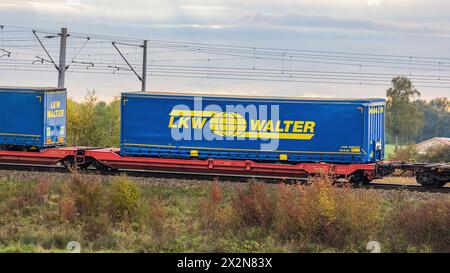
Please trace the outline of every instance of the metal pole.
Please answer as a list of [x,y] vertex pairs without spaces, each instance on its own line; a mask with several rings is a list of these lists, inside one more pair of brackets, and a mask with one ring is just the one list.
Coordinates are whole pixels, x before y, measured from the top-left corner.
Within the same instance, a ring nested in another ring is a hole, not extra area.
[[143,51],[143,59],[142,76],[142,86],[141,91],[144,92],[146,91],[146,86],[147,62],[147,40],[144,40]]
[[67,36],[67,28],[61,28],[61,32],[60,37],[61,35],[60,46],[60,54],[58,72],[58,88],[64,88],[65,84],[66,61],[66,56]]

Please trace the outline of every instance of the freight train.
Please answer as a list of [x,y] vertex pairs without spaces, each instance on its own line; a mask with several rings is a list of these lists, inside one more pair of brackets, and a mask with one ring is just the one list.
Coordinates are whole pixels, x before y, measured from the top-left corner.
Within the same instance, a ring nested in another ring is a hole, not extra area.
[[69,167],[117,170],[134,170],[246,176],[305,178],[323,173],[330,174],[337,178],[346,178],[355,183],[367,183],[374,179],[390,174],[396,169],[410,170],[416,174],[417,181],[425,186],[442,186],[450,181],[450,164],[415,164],[383,161],[385,153],[385,100],[377,98],[359,99],[333,99],[204,95],[156,92],[133,92],[123,93],[121,99],[121,139],[120,148],[65,147],[66,135],[66,90],[54,88],[22,88],[2,87],[0,91],[0,163],[15,164],[63,165]]

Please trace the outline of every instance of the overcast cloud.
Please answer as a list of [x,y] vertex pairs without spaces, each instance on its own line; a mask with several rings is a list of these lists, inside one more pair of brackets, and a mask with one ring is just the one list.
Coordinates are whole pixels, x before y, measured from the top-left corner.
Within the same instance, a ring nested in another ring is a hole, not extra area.
[[[247,45],[265,47],[407,55],[450,57],[450,1],[438,0],[318,0],[311,1],[289,0],[199,0],[193,1],[159,0],[0,0],[0,24],[48,29],[58,29],[64,25],[71,31],[170,40]],[[155,78],[150,78],[149,87],[153,90],[252,93],[267,94],[282,93],[300,95],[335,96],[345,97],[360,96],[384,96],[387,86],[335,86],[320,84],[250,82],[198,79]],[[124,91],[138,89],[139,85],[133,77],[82,75],[67,75],[67,86],[73,97],[81,98],[86,88],[96,88],[105,99]],[[0,71],[0,85],[53,85],[57,76],[52,74],[36,75],[32,73]],[[450,89],[421,89],[424,97],[448,96]]]

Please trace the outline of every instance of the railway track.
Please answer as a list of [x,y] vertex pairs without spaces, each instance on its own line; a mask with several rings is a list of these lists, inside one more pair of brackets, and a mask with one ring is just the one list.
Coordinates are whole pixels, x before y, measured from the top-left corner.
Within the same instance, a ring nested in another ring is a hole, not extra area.
[[379,183],[374,182],[367,185],[356,185],[353,187],[358,188],[380,189],[387,190],[404,190],[411,191],[428,192],[449,193],[450,193],[450,187],[426,187],[418,185],[393,184]]
[[[113,175],[125,174],[129,176],[140,177],[166,178],[194,180],[207,180],[216,179],[220,181],[228,181],[245,182],[249,180],[248,176],[229,175],[217,174],[204,174],[198,173],[176,172],[147,171],[131,170],[107,170],[87,169],[77,171],[83,174],[106,175]],[[0,164],[0,170],[22,171],[43,172],[71,173],[71,171],[64,167],[55,166],[35,165]],[[254,177],[260,179],[277,181],[284,180],[290,180],[287,178],[282,178]]]
[[[306,182],[306,179],[283,177],[265,177],[261,176],[257,177],[240,176],[236,175],[212,174],[204,174],[180,172],[169,172],[148,171],[126,170],[107,170],[101,171],[94,169],[87,169],[85,170],[81,170],[79,173],[99,175],[113,175],[125,174],[129,176],[136,177],[162,178],[173,179],[202,180],[210,180],[215,179],[219,181],[246,182],[253,178],[266,183],[273,183],[284,182],[289,183]],[[392,184],[373,182],[369,184],[355,185],[351,186],[355,188],[380,189],[385,190],[401,190],[427,192],[450,193],[450,187],[425,187],[418,185]],[[66,173],[70,173],[70,170],[62,166],[29,165],[7,164],[0,164],[0,170],[22,171],[41,172]]]

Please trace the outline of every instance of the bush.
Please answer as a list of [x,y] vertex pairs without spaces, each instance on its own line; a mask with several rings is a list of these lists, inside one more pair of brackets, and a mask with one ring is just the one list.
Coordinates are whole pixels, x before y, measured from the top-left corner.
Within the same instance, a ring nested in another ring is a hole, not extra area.
[[420,154],[418,157],[418,161],[430,163],[449,163],[450,161],[450,145],[438,145],[430,147],[426,150],[425,154]]
[[450,252],[450,200],[441,198],[431,201],[416,201],[421,195],[400,192],[386,195],[387,199],[380,199],[378,191],[338,187],[332,183],[332,177],[316,176],[310,185],[263,184],[255,181],[239,186],[213,182],[205,187],[204,184],[177,183],[172,186],[153,184],[141,186],[126,177],[118,177],[109,183],[101,183],[98,177],[73,174],[68,181],[48,183],[44,180],[21,182],[0,179],[0,239],[1,251],[13,246],[18,246],[16,251],[64,251],[68,241],[75,240],[81,243],[84,251],[180,251],[184,252],[215,251],[227,252],[232,251],[309,252],[366,251],[365,246],[370,241],[375,240],[381,243],[383,252],[394,251],[433,251]]
[[411,250],[422,251],[430,248],[434,251],[443,252],[450,252],[450,200],[436,200],[434,201],[422,202],[417,204],[409,202],[399,204],[391,213],[387,221],[387,226],[385,231],[385,235],[389,240],[389,244],[392,251],[400,251],[402,252]]
[[374,194],[364,195],[359,195],[345,188],[337,188],[332,185],[332,178],[325,176],[320,176],[315,178],[311,185],[307,186],[293,185],[295,186],[289,186],[282,184],[278,186],[277,195],[277,203],[275,227],[276,232],[283,238],[288,239],[300,240],[304,242],[317,243],[327,246],[343,249],[345,247],[352,247],[368,241],[370,237],[376,233],[379,221],[380,205],[379,197]]
[[343,195],[338,197],[337,203],[336,222],[332,228],[332,237],[329,239],[332,245],[342,249],[346,247],[359,249],[360,250],[370,241],[377,238],[376,237],[381,224],[381,198],[374,192],[366,192],[362,194],[346,191]]
[[141,195],[139,186],[124,176],[121,176],[114,179],[111,186],[110,193],[110,200],[112,208],[112,216],[120,220],[128,219],[131,220],[137,220],[139,216],[139,209],[140,199]]
[[82,217],[86,217],[93,216],[97,215],[103,212],[105,208],[105,193],[101,183],[99,180],[86,177],[76,172],[71,173],[71,178],[69,182],[64,184],[62,191],[62,198],[63,204],[68,206],[73,201],[76,212],[76,214]]
[[310,186],[302,186],[298,185],[292,186],[280,185],[277,192],[277,213],[276,230],[281,236],[286,238],[290,237],[298,238],[319,240],[317,236],[325,235],[325,228],[336,220],[336,194],[330,179],[324,177],[322,178],[315,178]]
[[333,185],[333,177],[322,175],[314,178],[311,185],[290,185],[280,184],[274,187],[269,185],[252,181],[243,187],[237,187],[231,200],[231,206],[224,205],[222,189],[218,183],[213,183],[210,188],[209,196],[201,200],[199,210],[202,227],[208,230],[222,234],[246,235],[246,231],[254,229],[258,230],[258,236],[267,236],[273,232],[281,240],[301,242],[300,250],[315,244],[338,249],[363,250],[366,243],[375,237],[380,226],[381,203],[378,195],[373,192],[360,194],[347,188],[338,188]]
[[32,210],[37,208],[44,200],[42,193],[47,194],[43,192],[49,189],[39,189],[39,183],[32,181],[0,181],[0,201],[4,201],[4,206],[3,213],[10,214],[26,215],[30,214]]
[[419,155],[416,149],[414,144],[410,144],[398,149],[397,152],[396,152],[389,157],[389,160],[396,161],[407,161],[414,162],[418,159]]
[[165,217],[166,219],[164,203],[161,199],[156,199],[149,202],[149,223],[152,229],[156,236],[160,237],[163,233],[164,229]]
[[222,201],[223,195],[222,189],[218,182],[216,181],[211,184],[209,191],[209,195],[199,200],[199,215],[201,222],[203,228],[212,228],[217,227],[217,215],[219,206]]
[[424,154],[419,154],[416,149],[414,143],[403,148],[399,148],[396,153],[389,157],[390,160],[397,161],[422,162],[433,163],[438,162],[445,163],[450,162],[450,146],[446,145],[440,145],[432,146],[426,150]]
[[111,232],[112,226],[111,228],[111,223],[109,217],[105,214],[103,213],[98,215],[94,216],[91,215],[86,217],[83,222],[82,228],[83,236],[87,241],[94,241],[99,239],[103,236]]
[[37,180],[37,184],[35,189],[35,193],[36,197],[39,201],[43,201],[48,198],[48,196],[50,192],[51,183],[47,180],[41,178]]
[[245,226],[255,226],[265,228],[269,228],[271,225],[273,220],[275,209],[275,197],[267,191],[267,187],[262,183],[252,180],[244,187],[238,187],[236,191],[236,195],[232,202],[233,208],[238,218],[239,222]]
[[59,213],[61,221],[66,222],[74,222],[76,219],[77,214],[75,201],[72,197],[68,196],[64,196],[66,197],[62,197],[59,203]]
[[235,227],[235,212],[231,206],[223,204],[223,189],[216,180],[210,186],[209,194],[206,198],[201,198],[199,202],[199,216],[202,227],[210,229],[218,233],[222,233]]

